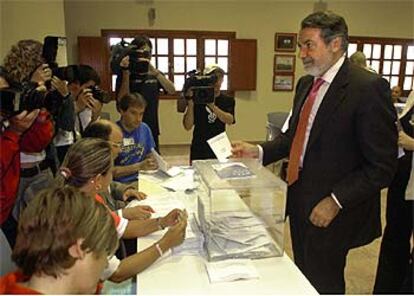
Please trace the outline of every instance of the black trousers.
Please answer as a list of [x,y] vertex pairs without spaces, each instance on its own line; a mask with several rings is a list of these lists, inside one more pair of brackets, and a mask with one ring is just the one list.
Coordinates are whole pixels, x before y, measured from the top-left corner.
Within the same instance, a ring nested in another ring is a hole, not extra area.
[[67,152],[71,146],[72,145],[67,145],[63,146],[58,146],[56,147],[57,155],[59,162],[59,167],[62,164],[65,157],[67,153]]
[[159,153],[160,153],[159,146],[159,135],[153,135],[153,137],[155,145],[155,150]]
[[405,201],[405,194],[410,174],[410,161],[400,158],[398,170],[388,190],[387,200],[386,221],[386,225],[382,239],[375,283],[373,293],[376,294],[396,294],[400,292],[408,272],[411,259],[410,248],[410,240],[413,229],[413,201]]
[[310,282],[320,294],[345,294],[345,285],[344,272],[348,250],[335,240],[330,237],[329,230],[313,226],[308,219],[299,218],[295,215],[289,215],[291,236],[295,263]]
[[5,236],[6,237],[11,249],[13,249],[15,245],[17,236],[17,230],[18,224],[11,213],[10,213],[8,217],[3,223],[1,226],[1,230],[2,229]]

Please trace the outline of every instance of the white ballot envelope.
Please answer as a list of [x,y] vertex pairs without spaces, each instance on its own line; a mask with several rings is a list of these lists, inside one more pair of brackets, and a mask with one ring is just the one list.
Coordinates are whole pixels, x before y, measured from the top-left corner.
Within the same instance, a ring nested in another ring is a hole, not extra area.
[[217,158],[220,162],[224,162],[228,160],[226,159],[232,155],[231,148],[231,144],[226,132],[223,132],[216,136],[207,140],[207,142]]
[[175,167],[170,167],[170,166],[161,156],[154,148],[151,151],[158,165],[158,169],[165,173],[166,174],[171,177],[173,177],[181,173],[181,169],[179,167],[173,166]]

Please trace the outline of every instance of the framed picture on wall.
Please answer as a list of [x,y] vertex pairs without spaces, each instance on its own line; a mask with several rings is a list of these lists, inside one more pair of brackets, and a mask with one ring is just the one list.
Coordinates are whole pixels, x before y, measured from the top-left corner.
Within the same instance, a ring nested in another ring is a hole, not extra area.
[[295,55],[280,55],[276,54],[274,57],[274,71],[275,73],[284,72],[294,72],[295,70]]
[[296,49],[296,42],[297,34],[295,33],[275,33],[275,51],[279,51],[294,52]]
[[273,91],[292,91],[294,87],[294,74],[292,73],[288,73],[290,74],[274,74],[273,81]]

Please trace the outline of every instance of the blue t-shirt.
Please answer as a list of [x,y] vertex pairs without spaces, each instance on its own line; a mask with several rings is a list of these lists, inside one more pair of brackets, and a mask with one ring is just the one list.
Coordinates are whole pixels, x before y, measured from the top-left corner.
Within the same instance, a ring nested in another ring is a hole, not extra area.
[[[142,122],[139,127],[131,132],[126,131],[121,124],[119,120],[117,123],[120,127],[123,133],[123,146],[120,154],[115,160],[115,166],[123,166],[135,164],[144,160],[144,159],[151,151],[151,149],[155,147],[155,145],[151,131],[147,124]],[[123,183],[127,183],[132,182],[138,179],[138,172],[131,175],[115,178],[113,180]]]

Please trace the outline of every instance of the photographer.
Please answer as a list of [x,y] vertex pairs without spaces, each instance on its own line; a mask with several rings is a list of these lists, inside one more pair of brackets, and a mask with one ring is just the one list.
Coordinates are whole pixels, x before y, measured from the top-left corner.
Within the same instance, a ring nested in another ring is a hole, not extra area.
[[57,156],[61,164],[69,148],[75,141],[89,124],[99,118],[103,103],[104,97],[103,92],[95,87],[100,84],[100,78],[96,71],[91,67],[87,65],[71,65],[62,69],[63,75],[66,78],[68,91],[69,91],[68,100],[71,104],[62,109],[61,124],[57,119],[57,126],[60,128],[55,137],[54,141],[57,151]]
[[100,79],[98,74],[90,65],[79,65],[78,71],[79,77],[78,81],[74,81],[68,85],[70,91],[75,99],[75,111],[76,115],[75,124],[75,129],[78,138],[82,134],[85,128],[92,122],[99,118],[103,104],[94,94],[94,90],[100,83]]
[[214,75],[216,78],[214,85],[214,102],[206,104],[199,104],[193,100],[195,100],[191,87],[188,92],[184,94],[189,103],[183,118],[183,125],[186,130],[191,130],[194,125],[192,144],[191,145],[190,160],[207,159],[215,158],[214,154],[207,142],[207,140],[225,131],[226,124],[230,125],[235,123],[234,113],[235,103],[234,98],[222,94],[220,90],[223,80],[224,72],[220,67],[213,65],[205,69],[204,74],[210,76]]
[[25,110],[16,115],[12,115],[14,110],[10,110],[15,98],[16,93],[11,90],[5,69],[0,66],[0,93],[1,119],[0,150],[1,151],[0,164],[0,224],[11,246],[14,245],[16,234],[16,222],[10,213],[15,203],[19,186],[21,170],[20,167],[20,152],[24,152],[29,153],[42,151],[49,143],[53,134],[53,126],[47,111],[36,109],[29,112]]
[[159,143],[158,138],[160,133],[159,129],[158,110],[160,89],[163,89],[167,94],[175,94],[175,88],[173,83],[165,77],[163,73],[156,69],[150,62],[151,58],[152,46],[151,42],[147,36],[137,36],[131,43],[131,49],[127,56],[120,56],[121,60],[115,59],[118,64],[112,69],[115,74],[118,74],[117,81],[117,92],[118,90],[117,101],[125,95],[133,92],[137,92],[141,94],[147,102],[147,106],[144,115],[143,120],[151,129],[157,152],[159,149]]

